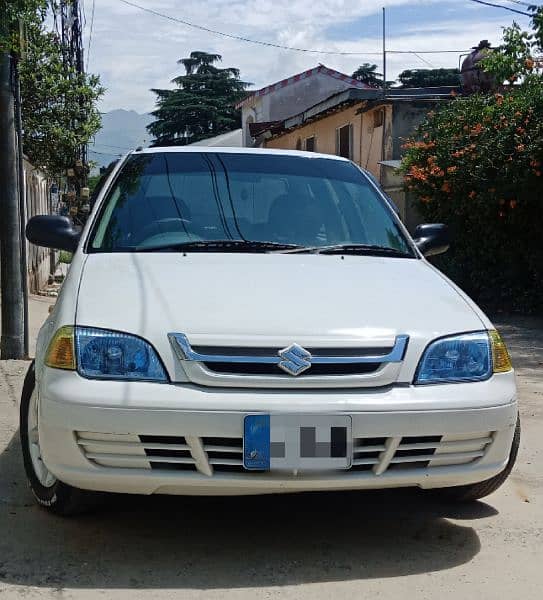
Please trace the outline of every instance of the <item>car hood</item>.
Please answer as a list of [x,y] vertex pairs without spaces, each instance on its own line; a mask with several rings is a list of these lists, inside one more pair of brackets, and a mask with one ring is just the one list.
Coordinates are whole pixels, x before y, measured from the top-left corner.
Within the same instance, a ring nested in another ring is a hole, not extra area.
[[78,298],[76,324],[123,331],[136,334],[150,341],[157,349],[167,364],[175,360],[167,338],[169,332],[185,333],[193,344],[277,347],[295,342],[313,346],[389,346],[397,334],[410,335],[409,351],[420,354],[429,341],[446,334],[484,329],[484,324],[465,298],[439,273],[424,260],[372,257],[281,254],[145,253],[89,254],[84,265]]

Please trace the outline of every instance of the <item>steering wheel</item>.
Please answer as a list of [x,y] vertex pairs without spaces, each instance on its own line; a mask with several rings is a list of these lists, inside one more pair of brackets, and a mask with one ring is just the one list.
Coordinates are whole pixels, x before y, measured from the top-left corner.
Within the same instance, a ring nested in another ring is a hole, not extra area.
[[179,232],[179,233],[188,231],[189,220],[176,217],[170,217],[157,220],[152,222],[146,226],[139,232],[138,238],[138,243],[140,244],[148,238],[157,235],[170,232]]

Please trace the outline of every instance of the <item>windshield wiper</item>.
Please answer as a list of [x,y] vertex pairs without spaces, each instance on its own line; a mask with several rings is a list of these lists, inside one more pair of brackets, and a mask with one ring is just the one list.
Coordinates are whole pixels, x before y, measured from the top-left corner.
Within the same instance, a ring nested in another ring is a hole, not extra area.
[[255,252],[288,251],[302,249],[303,247],[295,244],[291,244],[266,241],[240,240],[207,240],[176,243],[167,243],[160,245],[135,247],[137,252],[156,252],[160,251],[169,252],[246,252]]
[[389,247],[377,245],[345,243],[347,244],[340,244],[325,246],[301,247],[290,250],[285,250],[285,253],[303,253],[326,254],[356,254],[372,256],[389,256],[403,258],[414,258],[414,254]]

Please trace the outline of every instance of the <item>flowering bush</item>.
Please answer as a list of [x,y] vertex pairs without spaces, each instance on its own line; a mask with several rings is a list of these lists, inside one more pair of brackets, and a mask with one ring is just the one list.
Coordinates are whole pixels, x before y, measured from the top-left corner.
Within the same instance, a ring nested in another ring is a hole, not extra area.
[[534,34],[524,34],[516,25],[505,30],[503,46],[485,60],[485,69],[493,74],[497,81],[504,81],[499,93],[458,98],[428,116],[412,138],[404,144],[405,155],[402,165],[406,188],[425,221],[447,223],[452,230],[453,244],[449,253],[436,259],[436,264],[471,295],[490,309],[543,311],[543,76],[531,56],[543,51],[543,8],[534,10]]
[[406,154],[402,165],[406,186],[424,219],[429,222],[445,222],[451,227],[454,241],[450,253],[439,260],[439,264],[454,280],[482,303],[491,307],[543,310],[543,82],[535,81],[505,93],[488,96],[478,95],[454,100],[435,113],[430,113],[413,138],[405,144]]

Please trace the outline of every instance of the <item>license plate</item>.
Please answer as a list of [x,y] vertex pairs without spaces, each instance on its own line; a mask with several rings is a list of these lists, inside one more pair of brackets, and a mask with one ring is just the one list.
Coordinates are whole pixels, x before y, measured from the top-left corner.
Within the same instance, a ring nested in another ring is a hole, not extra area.
[[350,416],[340,415],[247,415],[244,421],[244,442],[243,447],[244,467],[248,470],[287,470],[291,471],[308,470],[349,469],[352,462],[352,424]]

